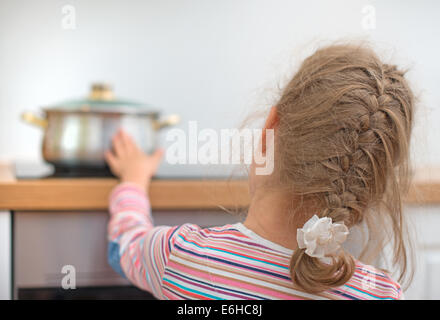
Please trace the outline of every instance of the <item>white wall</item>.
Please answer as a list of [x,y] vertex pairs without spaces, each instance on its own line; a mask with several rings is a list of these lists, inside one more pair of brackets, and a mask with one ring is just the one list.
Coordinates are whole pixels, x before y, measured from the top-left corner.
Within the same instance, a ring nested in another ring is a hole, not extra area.
[[[226,0],[222,1],[196,0],[130,0],[73,0],[69,1],[49,0],[2,0],[0,7],[0,159],[39,159],[41,135],[38,130],[20,122],[19,115],[23,110],[37,110],[42,106],[65,99],[85,95],[91,81],[102,80],[114,84],[118,95],[146,102],[166,113],[179,112],[183,117],[182,128],[187,128],[187,120],[198,120],[200,127],[225,128],[236,126],[245,115],[256,106],[268,106],[275,92],[276,84],[289,75],[293,64],[318,44],[326,40],[344,37],[365,37],[375,41],[379,49],[394,57],[394,61],[413,68],[410,74],[418,93],[422,93],[422,104],[415,148],[417,162],[421,164],[440,163],[440,127],[435,125],[440,119],[440,92],[437,88],[440,72],[440,46],[437,41],[440,37],[440,21],[437,16],[440,6],[439,1],[360,1]],[[76,30],[65,30],[61,27],[62,15],[61,8],[68,3],[76,8]],[[362,29],[363,8],[371,3],[376,9],[376,30]]]

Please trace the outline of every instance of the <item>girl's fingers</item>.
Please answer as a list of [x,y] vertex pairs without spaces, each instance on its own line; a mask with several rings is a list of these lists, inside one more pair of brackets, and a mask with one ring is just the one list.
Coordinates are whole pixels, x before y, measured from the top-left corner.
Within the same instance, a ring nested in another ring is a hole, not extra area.
[[114,136],[112,140],[113,148],[115,152],[116,156],[120,157],[121,156],[125,154],[126,150],[125,145],[122,139],[122,132],[120,131],[118,131]]
[[122,131],[122,139],[125,147],[127,151],[131,152],[137,149],[137,146],[133,139],[129,134],[124,131]]
[[151,156],[153,172],[154,173],[156,172],[162,159],[164,152],[164,150],[160,148],[156,150]]
[[160,162],[161,158],[163,157],[164,151],[162,148],[159,148],[155,150],[152,156],[152,157],[156,159],[156,161]]
[[113,153],[110,151],[106,151],[104,155],[105,159],[109,166],[112,172],[116,175],[117,175],[119,170],[117,160]]

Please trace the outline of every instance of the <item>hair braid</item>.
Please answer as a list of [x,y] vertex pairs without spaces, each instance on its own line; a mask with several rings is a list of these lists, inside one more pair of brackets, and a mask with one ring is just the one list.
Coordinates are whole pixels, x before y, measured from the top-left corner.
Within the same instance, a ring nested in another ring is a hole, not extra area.
[[[404,180],[404,175],[396,177],[394,169],[399,166],[405,169],[412,122],[413,97],[402,72],[392,65],[382,64],[371,50],[353,46],[330,46],[316,52],[304,61],[298,72],[286,87],[277,105],[280,122],[278,132],[281,181],[303,198],[318,200],[321,211],[317,213],[320,217],[329,217],[334,222],[342,222],[349,227],[353,226],[370,217],[365,213],[369,207],[377,207],[385,198],[387,189],[393,199],[387,197],[390,217],[398,246],[395,252],[405,256],[405,248],[402,244],[402,213],[400,203],[400,182]],[[308,292],[318,292],[343,284],[352,277],[355,267],[355,261],[351,255],[342,250],[331,256],[331,264],[306,255],[304,249],[296,249],[292,257],[291,272],[293,281]]]

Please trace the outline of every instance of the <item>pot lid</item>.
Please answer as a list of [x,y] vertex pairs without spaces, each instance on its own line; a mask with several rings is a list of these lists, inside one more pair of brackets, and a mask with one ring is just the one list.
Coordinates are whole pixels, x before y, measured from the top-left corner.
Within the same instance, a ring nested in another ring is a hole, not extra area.
[[123,112],[146,113],[144,112],[153,113],[157,113],[144,104],[127,100],[116,99],[112,89],[109,85],[98,83],[92,85],[89,96],[83,99],[80,99],[64,101],[55,105],[45,108],[45,111],[60,111],[97,112]]

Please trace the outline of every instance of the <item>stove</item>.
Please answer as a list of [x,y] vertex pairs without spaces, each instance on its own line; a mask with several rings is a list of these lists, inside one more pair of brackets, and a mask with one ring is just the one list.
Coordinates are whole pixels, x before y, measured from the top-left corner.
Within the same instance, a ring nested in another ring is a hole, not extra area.
[[[112,178],[116,177],[111,172],[108,166],[104,167],[91,167],[69,166],[57,166],[45,162],[17,161],[14,164],[16,179],[34,179],[57,178],[93,178],[91,177]],[[164,163],[163,162],[153,179],[221,179],[229,179],[232,175],[234,178],[243,177],[248,174],[243,167],[237,166],[193,165],[172,165]]]
[[[13,271],[13,298],[18,299],[153,299],[153,296],[132,286],[129,282],[111,269],[107,262],[107,232],[108,212],[102,211],[74,212],[14,211],[12,215]],[[17,179],[43,179],[52,178],[61,179],[68,178],[107,177],[112,176],[108,168],[104,170],[87,168],[60,168],[47,163],[25,162],[15,162],[15,172]],[[243,217],[230,215],[219,209],[218,211],[180,210],[153,212],[153,218],[156,225],[179,225],[190,222],[204,227],[238,222]],[[225,175],[214,175],[215,170],[211,170],[210,175],[203,175],[203,170],[188,166],[179,166],[179,170],[165,166],[154,179],[190,179],[225,177]],[[66,265],[75,267],[76,289],[66,290],[61,287],[64,276],[63,269]]]

